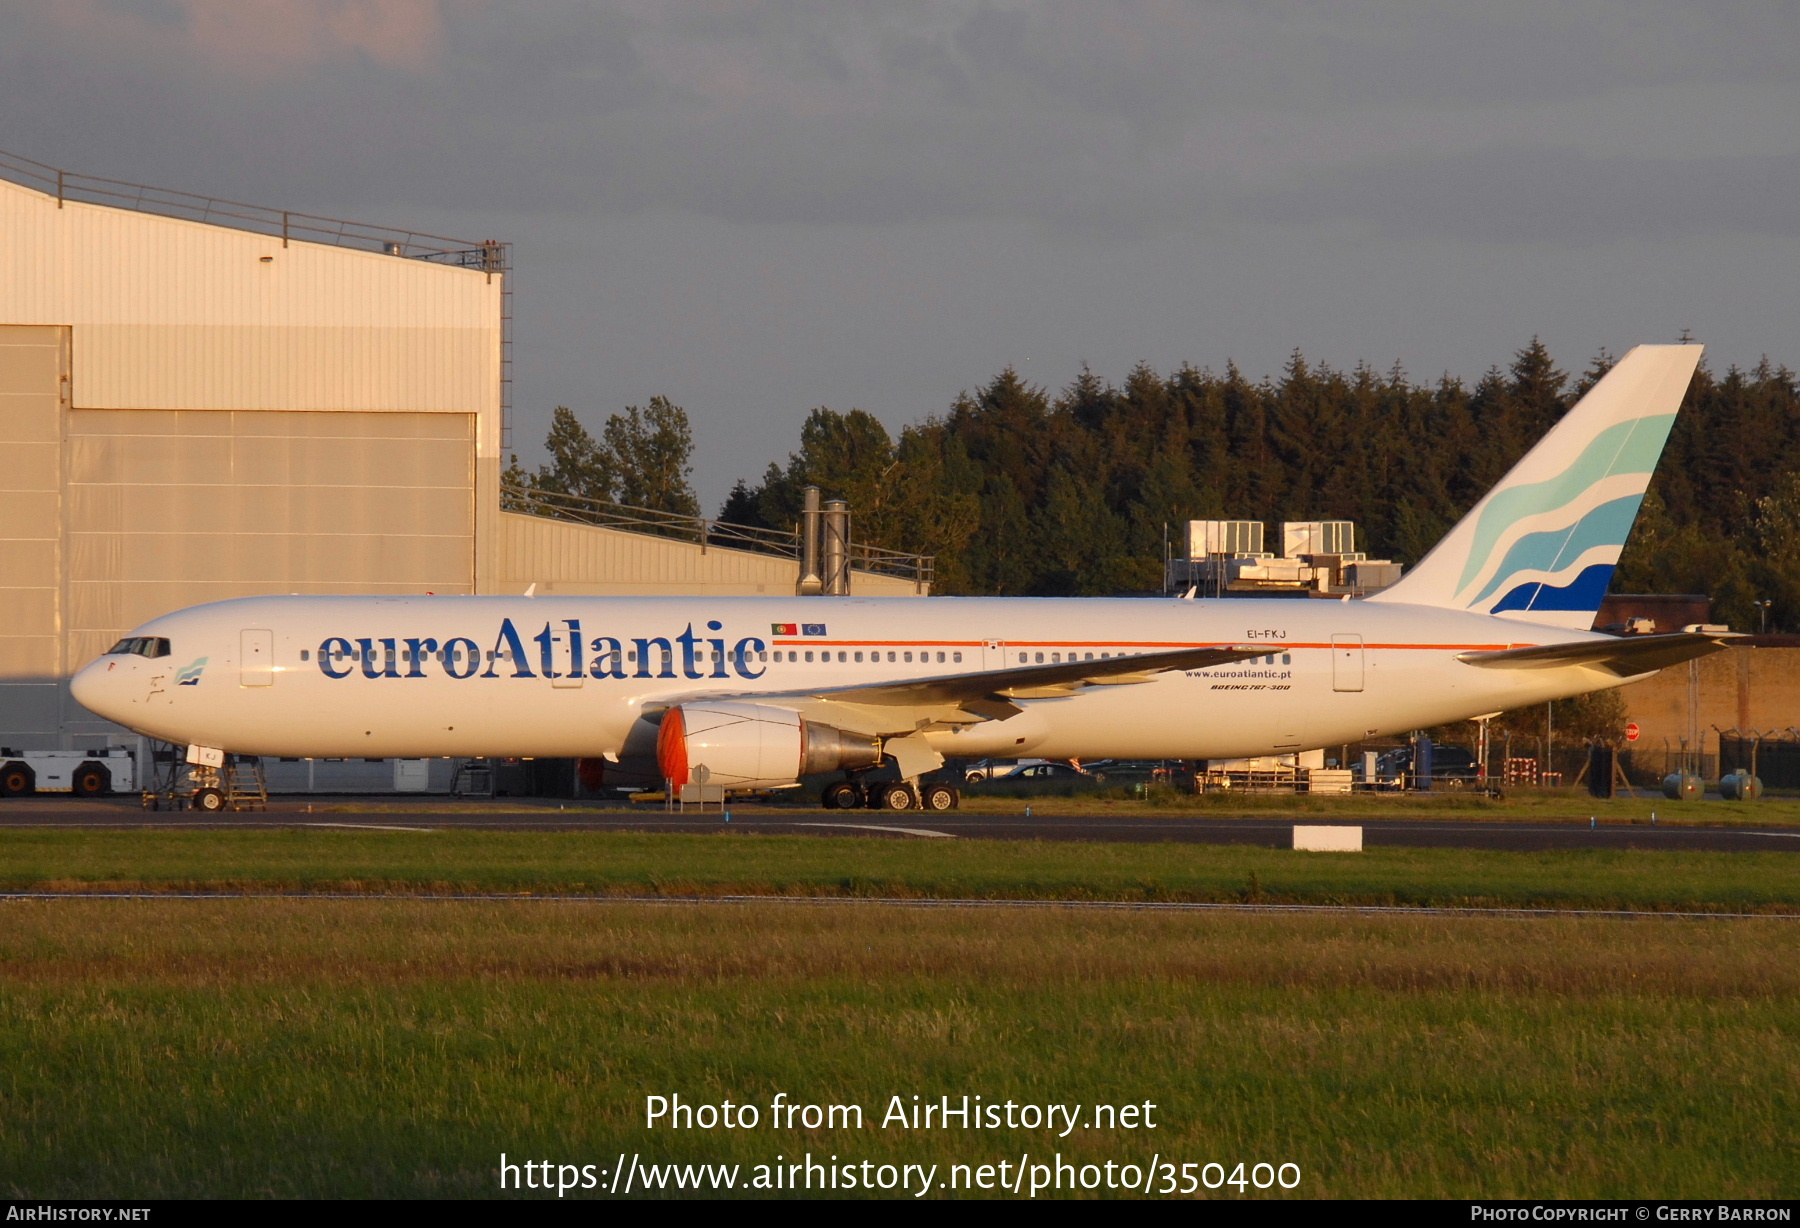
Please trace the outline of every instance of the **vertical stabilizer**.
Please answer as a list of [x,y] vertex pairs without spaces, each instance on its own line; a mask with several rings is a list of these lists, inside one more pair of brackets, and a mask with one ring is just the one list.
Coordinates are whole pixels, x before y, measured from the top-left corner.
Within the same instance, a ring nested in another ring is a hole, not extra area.
[[1496,485],[1406,577],[1368,600],[1458,609],[1571,628],[1589,628],[1605,593],[1703,348],[1696,344],[1635,347]]

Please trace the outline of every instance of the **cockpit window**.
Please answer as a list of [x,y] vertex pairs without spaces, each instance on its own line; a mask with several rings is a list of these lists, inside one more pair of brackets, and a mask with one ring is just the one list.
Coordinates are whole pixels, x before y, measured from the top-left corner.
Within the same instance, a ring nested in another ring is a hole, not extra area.
[[165,637],[129,637],[119,641],[102,655],[138,655],[150,658],[158,658],[170,655],[170,640]]

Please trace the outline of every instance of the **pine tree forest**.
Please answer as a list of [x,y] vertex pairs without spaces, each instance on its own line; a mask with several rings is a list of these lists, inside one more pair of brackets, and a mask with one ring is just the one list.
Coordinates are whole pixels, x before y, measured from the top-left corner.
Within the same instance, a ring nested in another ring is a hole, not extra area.
[[[857,540],[934,556],[939,594],[1104,595],[1160,591],[1165,532],[1178,543],[1183,521],[1196,518],[1283,520],[1350,519],[1357,525],[1358,550],[1412,564],[1611,366],[1604,352],[1572,378],[1536,339],[1471,385],[1451,376],[1417,384],[1400,368],[1335,370],[1293,354],[1279,376],[1254,381],[1230,364],[1221,372],[1184,366],[1166,375],[1140,365],[1117,387],[1085,369],[1055,395],[1007,370],[893,438],[877,418],[861,410],[811,410],[786,464],[771,464],[758,482],[739,481],[718,514],[722,521],[781,529],[795,526],[808,484],[850,503]],[[1800,631],[1800,386],[1793,371],[1764,361],[1751,370],[1699,368],[1613,583],[1613,592],[1707,593],[1717,620],[1744,630]],[[698,510],[688,480],[692,440],[685,411],[658,396],[647,410],[612,414],[595,440],[570,410],[558,408],[546,446],[552,461],[531,474],[513,463],[508,483],[686,513]]]
[[[859,540],[936,556],[937,592],[948,594],[1100,595],[1159,591],[1165,527],[1178,542],[1181,523],[1192,518],[1283,520],[1350,519],[1357,525],[1359,551],[1413,564],[1612,364],[1604,352],[1572,379],[1535,338],[1503,369],[1491,369],[1471,387],[1453,376],[1416,384],[1401,369],[1341,371],[1310,363],[1296,350],[1279,376],[1253,382],[1233,365],[1220,372],[1183,367],[1165,376],[1140,365],[1117,387],[1084,370],[1055,396],[1007,371],[894,438],[868,412],[814,409],[786,466],[771,465],[759,484],[738,483],[719,518],[772,527],[792,527],[808,483],[850,503]],[[1747,630],[1800,631],[1800,388],[1792,371],[1763,362],[1752,370],[1700,371],[1692,384],[1611,591],[1710,594],[1716,620]]]

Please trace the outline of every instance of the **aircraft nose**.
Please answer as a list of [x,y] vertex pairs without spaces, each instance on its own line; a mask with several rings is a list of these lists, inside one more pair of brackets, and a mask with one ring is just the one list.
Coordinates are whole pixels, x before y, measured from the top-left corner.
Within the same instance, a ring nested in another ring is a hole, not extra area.
[[71,693],[76,702],[91,712],[111,720],[121,720],[123,716],[121,698],[122,673],[128,672],[117,657],[101,657],[78,671],[71,680]]

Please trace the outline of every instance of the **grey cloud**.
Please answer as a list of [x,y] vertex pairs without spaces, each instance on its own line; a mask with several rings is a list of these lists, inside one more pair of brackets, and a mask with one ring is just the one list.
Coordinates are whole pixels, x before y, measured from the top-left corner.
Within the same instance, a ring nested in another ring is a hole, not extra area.
[[[1784,55],[1800,30],[1794,5],[1742,0],[1696,11],[1668,0],[1449,6],[1425,0],[1344,0],[1301,3],[1055,3],[1021,6],[982,0],[775,0],[738,4],[605,5],[567,0],[446,7],[440,55],[428,67],[345,53],[298,71],[261,76],[234,71],[172,37],[103,37],[28,9],[0,14],[0,147],[87,170],[331,212],[433,208],[591,214],[690,213],[738,222],[899,223],[949,219],[1019,219],[1107,235],[1180,227],[1209,212],[1296,221],[1390,211],[1388,173],[1414,193],[1404,211],[1450,233],[1540,235],[1540,219],[1582,215],[1579,201],[1556,214],[1491,170],[1488,157],[1445,152],[1478,143],[1471,132],[1441,131],[1445,112],[1467,111],[1470,129],[1495,122],[1481,107],[1597,97],[1618,89],[1725,80],[1792,80]],[[1305,163],[1345,116],[1388,109],[1402,125],[1407,107],[1438,125],[1417,158],[1368,169],[1316,171]],[[1768,206],[1700,209],[1638,201],[1630,167],[1547,151],[1497,155],[1579,173],[1643,214],[1702,229]],[[163,31],[174,0],[108,0]],[[1523,209],[1513,224],[1477,220],[1502,208]]]
[[1395,239],[1427,236],[1482,242],[1592,244],[1623,238],[1662,238],[1717,231],[1784,237],[1800,235],[1800,157],[1719,156],[1673,159],[1591,155],[1567,148],[1518,147],[1476,150],[1449,156],[1418,156],[1321,169],[1279,188],[1244,195],[1235,205],[1240,215],[1268,222],[1317,223],[1345,221],[1367,225]]

